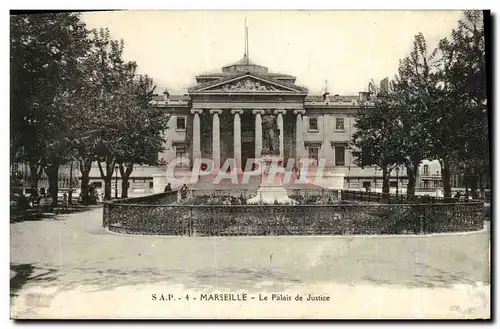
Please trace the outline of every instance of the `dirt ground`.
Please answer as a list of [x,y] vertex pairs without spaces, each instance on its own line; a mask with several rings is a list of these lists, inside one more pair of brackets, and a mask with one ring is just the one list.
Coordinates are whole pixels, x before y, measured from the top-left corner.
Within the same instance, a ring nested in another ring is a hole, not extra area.
[[[490,316],[489,224],[483,231],[457,235],[364,237],[207,237],[129,236],[113,234],[101,229],[102,213],[101,208],[67,215],[49,216],[36,221],[23,221],[11,224],[11,317],[18,318],[275,318],[470,318]],[[202,294],[247,293],[248,301],[212,301],[200,300]],[[306,301],[309,294],[329,296],[329,301]],[[175,297],[171,300],[159,301],[162,295]],[[296,300],[297,295],[302,296],[304,301]]]

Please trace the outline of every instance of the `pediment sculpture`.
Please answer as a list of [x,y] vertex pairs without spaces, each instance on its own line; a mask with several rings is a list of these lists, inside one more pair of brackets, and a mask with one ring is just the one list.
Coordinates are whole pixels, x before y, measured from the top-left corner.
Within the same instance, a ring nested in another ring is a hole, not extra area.
[[261,82],[250,78],[246,78],[238,81],[225,84],[220,87],[220,90],[225,91],[233,91],[237,92],[242,91],[262,91],[266,92],[273,91],[279,91],[281,90],[272,85]]

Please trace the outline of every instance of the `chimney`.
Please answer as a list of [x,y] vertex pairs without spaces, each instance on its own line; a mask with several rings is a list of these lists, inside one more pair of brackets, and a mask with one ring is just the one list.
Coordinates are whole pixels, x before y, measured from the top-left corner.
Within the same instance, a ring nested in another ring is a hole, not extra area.
[[328,88],[328,81],[329,80],[325,79],[325,86],[323,96],[323,100],[326,101],[327,101],[329,95]]
[[168,99],[169,99],[169,93],[167,89],[166,88],[163,92],[164,96]]
[[389,82],[388,77],[387,77],[380,81],[380,92],[386,94],[390,93],[389,92]]

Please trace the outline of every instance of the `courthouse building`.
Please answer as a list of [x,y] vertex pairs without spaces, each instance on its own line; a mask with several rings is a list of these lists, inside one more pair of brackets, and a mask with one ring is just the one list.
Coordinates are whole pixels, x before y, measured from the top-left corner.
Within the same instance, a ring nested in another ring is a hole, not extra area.
[[[196,76],[196,84],[183,96],[171,95],[167,92],[155,97],[155,106],[163,109],[170,118],[166,132],[167,140],[164,152],[158,155],[164,164],[168,164],[175,159],[178,167],[184,167],[185,176],[190,174],[195,158],[213,159],[215,171],[219,170],[227,158],[234,158],[238,168],[244,171],[247,159],[261,157],[263,132],[262,123],[262,116],[269,114],[276,115],[280,131],[280,154],[285,161],[291,158],[297,160],[305,157],[313,160],[309,170],[311,178],[315,177],[316,167],[323,158],[325,162],[325,174],[339,178],[333,188],[369,188],[381,187],[381,172],[374,167],[362,168],[354,163],[350,145],[354,131],[355,115],[361,105],[369,105],[369,93],[361,92],[357,95],[330,95],[326,92],[322,95],[310,95],[305,87],[297,85],[295,76],[288,74],[271,72],[267,67],[255,64],[245,55],[241,60],[234,64],[223,67],[221,71],[216,73],[202,74]],[[405,174],[402,170],[399,174],[400,187],[406,183]],[[394,172],[392,185],[396,185],[396,176]],[[183,170],[178,168],[177,173],[182,174]]]
[[[356,164],[352,155],[351,143],[356,113],[361,106],[369,106],[369,92],[361,92],[356,95],[329,95],[326,87],[323,95],[311,95],[305,87],[296,84],[296,77],[290,74],[273,72],[266,67],[251,62],[247,52],[239,62],[223,67],[220,72],[196,75],[196,84],[183,95],[171,95],[166,91],[161,95],[155,95],[154,105],[163,110],[170,119],[165,131],[167,141],[163,152],[159,156],[162,166],[135,166],[130,182],[130,192],[161,192],[166,184],[166,168],[174,159],[177,163],[176,175],[190,176],[195,158],[212,158],[216,172],[230,158],[234,159],[240,172],[244,171],[247,158],[260,158],[263,145],[262,117],[271,113],[276,116],[280,132],[279,142],[280,154],[285,161],[291,158],[298,160],[304,158],[313,159],[308,175],[313,178],[320,160],[325,161],[325,176],[335,177],[335,183],[330,188],[363,189],[377,190],[382,187],[381,170],[375,167],[362,168]],[[406,184],[406,171],[402,168],[391,174],[391,187],[405,188]],[[92,169],[91,177],[98,187],[103,185],[96,167]],[[432,176],[437,174],[434,162]],[[210,176],[202,179],[214,179]]]

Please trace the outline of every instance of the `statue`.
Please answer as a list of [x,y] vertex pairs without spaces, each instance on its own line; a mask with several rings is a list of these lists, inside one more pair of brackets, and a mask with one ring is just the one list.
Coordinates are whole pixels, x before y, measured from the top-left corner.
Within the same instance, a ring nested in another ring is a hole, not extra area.
[[276,117],[272,115],[266,115],[262,117],[263,135],[263,145],[262,154],[273,154],[280,155],[279,143],[279,139],[280,131],[278,127]]
[[271,167],[283,167],[283,161],[280,154],[280,130],[278,126],[276,115],[272,115],[269,109],[266,114],[262,115],[263,146],[262,153],[263,167],[261,173],[261,180],[259,187],[255,196],[247,200],[247,204],[296,204],[297,202],[289,197],[286,190],[283,185],[283,180],[284,172],[271,174]]

